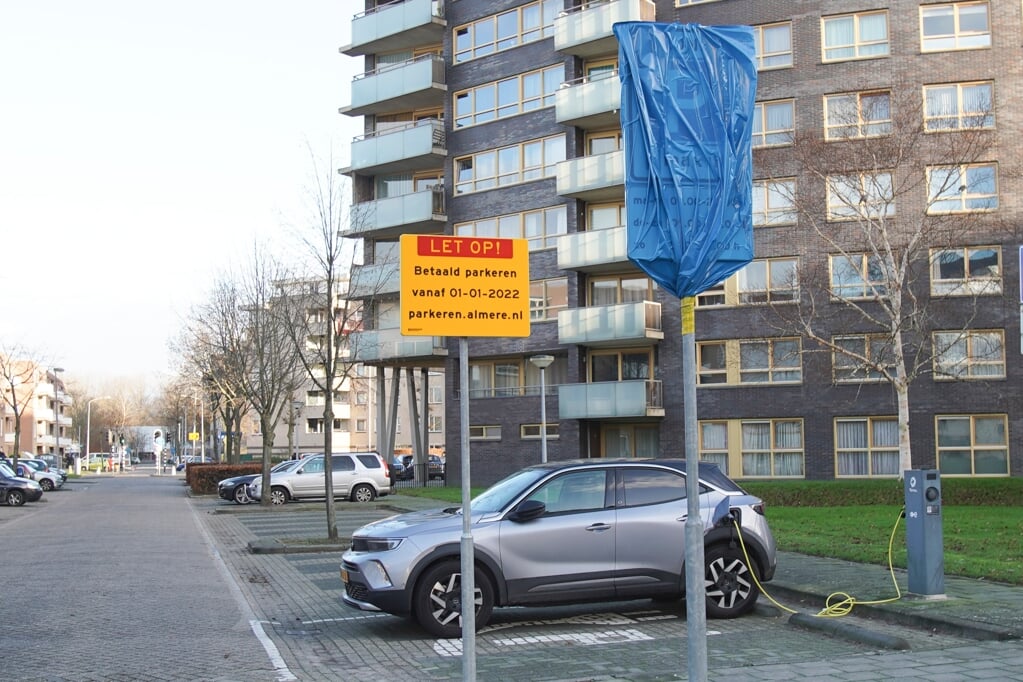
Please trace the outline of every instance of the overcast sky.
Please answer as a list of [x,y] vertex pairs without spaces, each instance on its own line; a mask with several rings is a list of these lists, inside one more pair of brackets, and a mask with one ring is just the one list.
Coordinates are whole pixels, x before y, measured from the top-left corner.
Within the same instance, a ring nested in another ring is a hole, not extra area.
[[168,374],[168,342],[193,305],[204,300],[220,268],[241,261],[256,239],[268,239],[308,217],[307,193],[313,177],[310,150],[323,160],[333,154],[336,168],[347,165],[349,144],[362,122],[336,113],[348,102],[351,77],[362,70],[361,61],[339,54],[338,47],[347,43],[356,3],[349,0],[88,0],[20,0],[0,3],[0,347],[22,346],[37,351],[44,360],[65,369],[65,378],[96,386],[108,379],[146,377],[149,385]]

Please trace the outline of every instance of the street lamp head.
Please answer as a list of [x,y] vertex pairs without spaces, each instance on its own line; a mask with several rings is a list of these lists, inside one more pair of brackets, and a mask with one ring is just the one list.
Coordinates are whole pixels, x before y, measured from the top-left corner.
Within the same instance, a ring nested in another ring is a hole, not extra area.
[[66,370],[62,367],[53,367],[52,370],[54,373],[63,372]]
[[552,355],[543,354],[530,357],[529,359],[532,364],[541,370],[545,369],[553,363],[555,359]]
[[297,401],[292,401],[291,405],[294,410],[300,410],[303,406],[305,404],[301,401],[295,400]]

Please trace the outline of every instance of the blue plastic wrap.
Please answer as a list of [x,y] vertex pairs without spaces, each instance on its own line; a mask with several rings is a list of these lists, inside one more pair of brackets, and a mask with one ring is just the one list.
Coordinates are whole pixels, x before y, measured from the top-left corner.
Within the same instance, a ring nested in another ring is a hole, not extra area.
[[757,72],[752,28],[744,26],[708,26],[647,22],[619,22],[612,27],[619,43],[619,69],[621,80],[621,117],[625,154],[628,257],[660,285],[681,298],[694,295],[712,287],[752,260],[752,134]]

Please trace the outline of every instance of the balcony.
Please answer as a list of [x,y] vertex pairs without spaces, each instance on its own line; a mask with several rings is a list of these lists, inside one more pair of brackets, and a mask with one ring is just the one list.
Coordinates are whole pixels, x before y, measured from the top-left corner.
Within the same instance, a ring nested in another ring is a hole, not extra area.
[[554,42],[556,50],[585,58],[618,53],[618,44],[611,27],[614,23],[622,21],[654,21],[656,13],[655,3],[651,0],[602,0],[587,2],[564,12],[554,20],[555,33]]
[[379,131],[356,137],[351,144],[352,166],[342,172],[346,174],[378,175],[400,171],[415,171],[442,167],[446,155],[444,123],[440,120],[428,119],[409,123],[407,126]]
[[557,194],[564,196],[589,201],[624,200],[624,151],[617,151],[575,158],[558,163],[556,174]]
[[364,265],[357,265],[353,267],[349,291],[349,297],[353,299],[364,299],[397,294],[400,290],[400,279],[399,262],[384,262]]
[[653,345],[664,339],[661,323],[661,304],[650,300],[622,304],[576,308],[561,311],[558,316],[558,326],[559,344],[575,344],[593,347],[612,346],[629,347]]
[[558,123],[590,130],[610,128],[620,126],[620,104],[621,84],[616,70],[612,72],[602,72],[596,77],[585,77],[571,81],[567,81],[555,92],[555,103],[556,119]]
[[340,49],[343,54],[353,56],[389,52],[442,42],[446,23],[443,17],[443,0],[406,0],[402,2],[386,4],[355,15],[351,22],[352,43]]
[[594,274],[613,272],[621,272],[624,268],[635,267],[628,258],[627,227],[622,226],[607,229],[570,233],[559,237],[557,245],[557,261],[559,269],[579,271]]
[[429,234],[442,232],[447,220],[443,187],[437,186],[422,191],[355,204],[352,208],[352,219],[348,230],[344,231],[342,236],[354,238],[395,239],[403,234]]
[[356,77],[351,84],[351,105],[340,109],[340,113],[352,116],[360,116],[398,110],[411,110],[443,105],[447,88],[445,84],[445,65],[442,57],[430,53],[399,64],[389,64]]
[[350,335],[350,345],[353,351],[353,362],[372,363],[381,364],[385,363],[422,365],[441,364],[447,355],[445,337],[423,336],[403,336],[398,329],[385,329],[383,330],[367,330]]
[[572,384],[563,384],[558,387],[558,415],[560,420],[573,419],[591,419],[653,417],[664,417],[664,411],[660,381],[650,380],[629,380],[625,381]]

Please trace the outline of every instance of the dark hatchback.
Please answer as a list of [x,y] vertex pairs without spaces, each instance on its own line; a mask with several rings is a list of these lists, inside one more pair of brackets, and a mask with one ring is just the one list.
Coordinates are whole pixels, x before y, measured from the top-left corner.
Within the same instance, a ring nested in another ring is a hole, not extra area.
[[27,502],[39,501],[43,494],[43,490],[38,483],[29,479],[16,476],[13,470],[5,464],[0,463],[0,501],[11,506],[19,506]]

